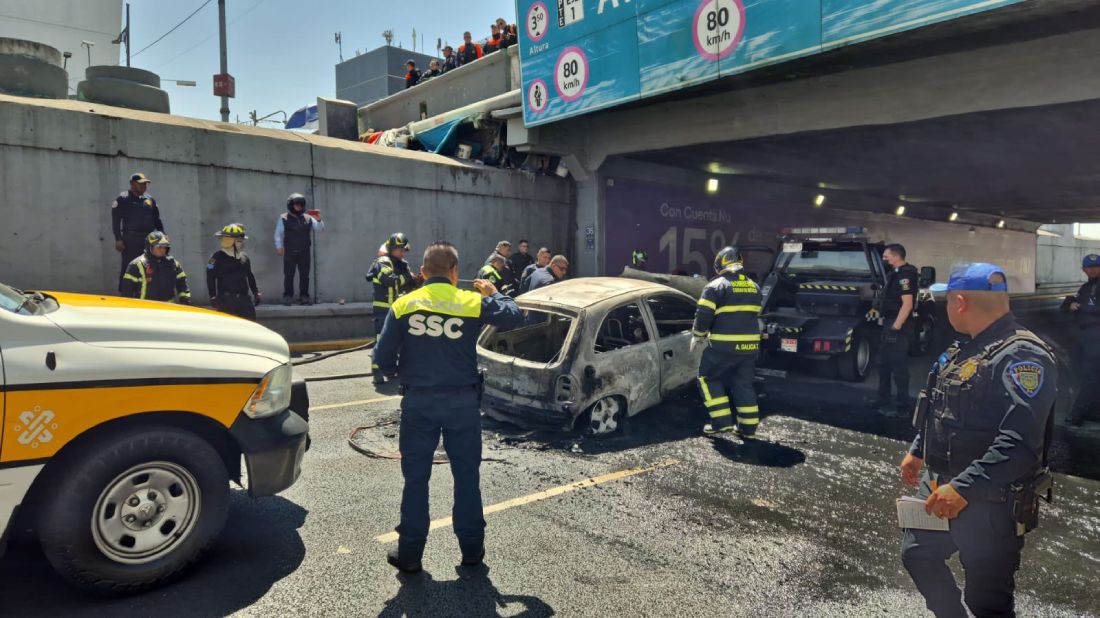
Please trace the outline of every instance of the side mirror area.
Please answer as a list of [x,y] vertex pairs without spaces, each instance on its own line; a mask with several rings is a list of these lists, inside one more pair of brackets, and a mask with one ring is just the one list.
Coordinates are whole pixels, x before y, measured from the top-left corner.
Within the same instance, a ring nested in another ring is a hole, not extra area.
[[934,267],[925,266],[920,269],[919,274],[919,280],[918,284],[920,288],[925,288],[929,287],[936,282],[937,275]]

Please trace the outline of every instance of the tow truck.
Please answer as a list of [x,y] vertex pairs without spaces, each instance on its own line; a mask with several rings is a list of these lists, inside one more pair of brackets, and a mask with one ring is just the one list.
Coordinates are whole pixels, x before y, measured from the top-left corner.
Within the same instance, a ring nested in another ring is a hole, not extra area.
[[[765,366],[790,358],[803,358],[834,364],[840,379],[853,382],[863,381],[870,367],[884,321],[880,309],[889,267],[881,258],[886,243],[869,241],[864,227],[826,227],[822,228],[787,228],[780,235],[781,246],[772,270],[765,279],[762,289],[763,354]],[[934,300],[929,288],[937,276],[933,267],[920,268],[919,290],[913,317],[915,322],[909,353],[915,357],[927,354],[935,328]]]

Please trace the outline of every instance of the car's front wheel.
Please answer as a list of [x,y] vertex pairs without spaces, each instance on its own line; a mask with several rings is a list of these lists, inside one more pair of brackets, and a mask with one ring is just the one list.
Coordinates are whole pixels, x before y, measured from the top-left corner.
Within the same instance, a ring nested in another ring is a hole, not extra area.
[[222,458],[209,443],[193,433],[175,428],[146,428],[99,436],[64,460],[65,468],[48,490],[39,534],[45,555],[61,575],[79,587],[101,594],[127,594],[149,589],[176,579],[207,550],[225,523],[229,502],[228,474]]

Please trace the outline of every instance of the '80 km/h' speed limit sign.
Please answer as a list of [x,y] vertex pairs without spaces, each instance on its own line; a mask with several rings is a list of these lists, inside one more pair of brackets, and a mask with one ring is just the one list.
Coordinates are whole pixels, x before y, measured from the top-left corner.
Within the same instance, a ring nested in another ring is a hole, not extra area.
[[583,94],[588,82],[589,74],[589,64],[587,56],[580,47],[569,47],[562,52],[557,61],[555,68],[555,86],[558,94],[565,102],[571,102],[580,98]]
[[745,23],[745,10],[740,0],[701,0],[694,17],[693,28],[694,43],[699,54],[708,60],[716,61],[726,57],[735,50],[743,35]]

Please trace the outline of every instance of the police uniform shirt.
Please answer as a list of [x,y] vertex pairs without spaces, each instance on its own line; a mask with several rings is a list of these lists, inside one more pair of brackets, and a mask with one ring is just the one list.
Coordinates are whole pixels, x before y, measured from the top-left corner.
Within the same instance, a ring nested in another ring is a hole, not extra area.
[[742,272],[725,271],[705,287],[698,304],[692,333],[697,337],[707,337],[710,342],[710,347],[721,351],[744,354],[757,354],[761,337],[758,319],[761,308],[761,296],[758,285]]
[[884,316],[888,318],[896,318],[901,309],[903,297],[907,295],[912,296],[914,300],[914,307],[918,291],[919,274],[915,266],[908,263],[894,270],[888,275],[884,292],[883,311]]
[[1091,279],[1082,285],[1075,297],[1075,301],[1080,305],[1077,316],[1081,329],[1092,331],[1090,335],[1100,335],[1100,300],[1098,296],[1100,292],[1100,279]]
[[515,301],[498,292],[486,297],[476,292],[460,290],[443,277],[428,279],[423,287],[396,300],[388,313],[374,352],[374,362],[387,374],[397,372],[401,383],[405,386],[451,388],[471,386],[479,383],[476,349],[476,340],[485,324],[512,329],[522,324],[524,318]]
[[207,285],[208,293],[212,298],[225,294],[257,294],[258,288],[251,267],[250,258],[243,252],[234,257],[222,249],[212,255],[207,264]]
[[1051,354],[1034,335],[1017,324],[1013,315],[1009,312],[967,343],[952,345],[932,367],[936,384],[933,404],[910,449],[911,454],[924,458],[931,471],[948,478],[965,499],[999,499],[1005,487],[1034,473],[1040,465],[1044,446],[1044,432],[1057,395],[1057,369]]
[[141,239],[144,246],[144,239],[151,231],[164,231],[157,204],[154,198],[148,194],[136,195],[128,191],[120,194],[112,204],[112,230],[116,241],[128,239]]

